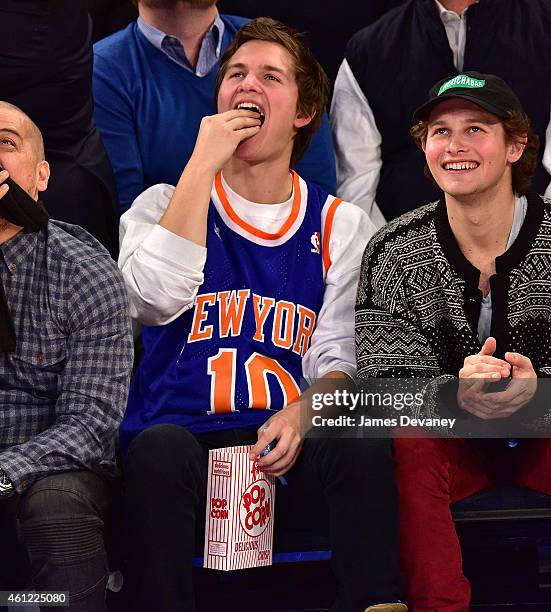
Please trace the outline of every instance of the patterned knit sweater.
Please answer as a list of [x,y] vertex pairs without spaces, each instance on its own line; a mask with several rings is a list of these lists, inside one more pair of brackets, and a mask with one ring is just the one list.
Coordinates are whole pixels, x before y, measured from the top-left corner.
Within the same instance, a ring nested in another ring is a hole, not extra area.
[[[356,336],[358,375],[360,381],[374,377],[436,377],[444,375],[457,376],[465,357],[479,352],[481,346],[476,334],[482,294],[478,288],[479,272],[462,254],[450,227],[444,201],[439,201],[417,209],[398,218],[380,230],[369,242],[364,255],[356,305]],[[529,193],[526,217],[516,240],[506,252],[496,259],[496,273],[490,280],[493,307],[491,333],[497,340],[496,356],[501,357],[507,351],[518,352],[530,358],[539,377],[551,377],[551,202]]]

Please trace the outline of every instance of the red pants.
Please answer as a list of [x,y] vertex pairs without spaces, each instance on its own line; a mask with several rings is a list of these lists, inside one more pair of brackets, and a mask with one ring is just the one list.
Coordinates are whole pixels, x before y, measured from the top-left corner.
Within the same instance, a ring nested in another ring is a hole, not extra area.
[[505,484],[513,484],[551,494],[551,440],[522,440],[516,448],[510,448],[501,440],[475,440],[428,438],[395,438],[396,474],[400,508],[400,527],[402,567],[410,608],[414,612],[464,612],[469,610],[470,586],[462,571],[461,551],[450,509],[450,504],[482,490]]

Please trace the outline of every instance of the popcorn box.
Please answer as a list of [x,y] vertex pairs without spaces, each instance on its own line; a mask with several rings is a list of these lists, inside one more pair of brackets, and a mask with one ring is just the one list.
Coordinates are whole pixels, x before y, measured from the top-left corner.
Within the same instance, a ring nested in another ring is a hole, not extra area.
[[231,570],[272,565],[275,483],[274,477],[264,474],[257,465],[257,460],[251,461],[248,456],[251,446],[236,446],[209,451],[209,457],[205,533],[204,567],[221,570]]

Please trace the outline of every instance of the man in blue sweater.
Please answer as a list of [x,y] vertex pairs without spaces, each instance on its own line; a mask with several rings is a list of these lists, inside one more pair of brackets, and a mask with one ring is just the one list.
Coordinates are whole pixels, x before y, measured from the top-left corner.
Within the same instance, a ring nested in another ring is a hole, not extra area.
[[[121,211],[126,211],[137,196],[150,186],[159,183],[175,184],[192,153],[202,116],[215,114],[214,90],[220,57],[238,30],[248,19],[218,14],[215,0],[136,0],[140,18],[124,29],[94,45],[94,89],[95,117],[115,173]],[[297,170],[305,178],[319,184],[331,193],[336,191],[335,165],[328,121],[325,117],[323,123]]]

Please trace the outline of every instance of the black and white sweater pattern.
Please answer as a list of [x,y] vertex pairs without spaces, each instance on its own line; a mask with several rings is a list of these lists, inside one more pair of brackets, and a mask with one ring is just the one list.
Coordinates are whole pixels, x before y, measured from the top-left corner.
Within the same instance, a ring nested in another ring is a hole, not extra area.
[[[356,305],[356,341],[358,376],[360,381],[371,378],[444,377],[457,376],[465,357],[479,352],[481,347],[477,334],[477,330],[482,294],[478,288],[480,273],[462,254],[450,227],[444,201],[439,201],[419,208],[396,219],[380,230],[367,245],[363,260]],[[492,309],[491,335],[497,339],[496,356],[501,357],[507,351],[514,351],[529,356],[539,377],[551,377],[551,202],[535,194],[527,194],[528,205],[526,217],[516,240],[504,254],[496,259],[496,274],[491,277]]]

